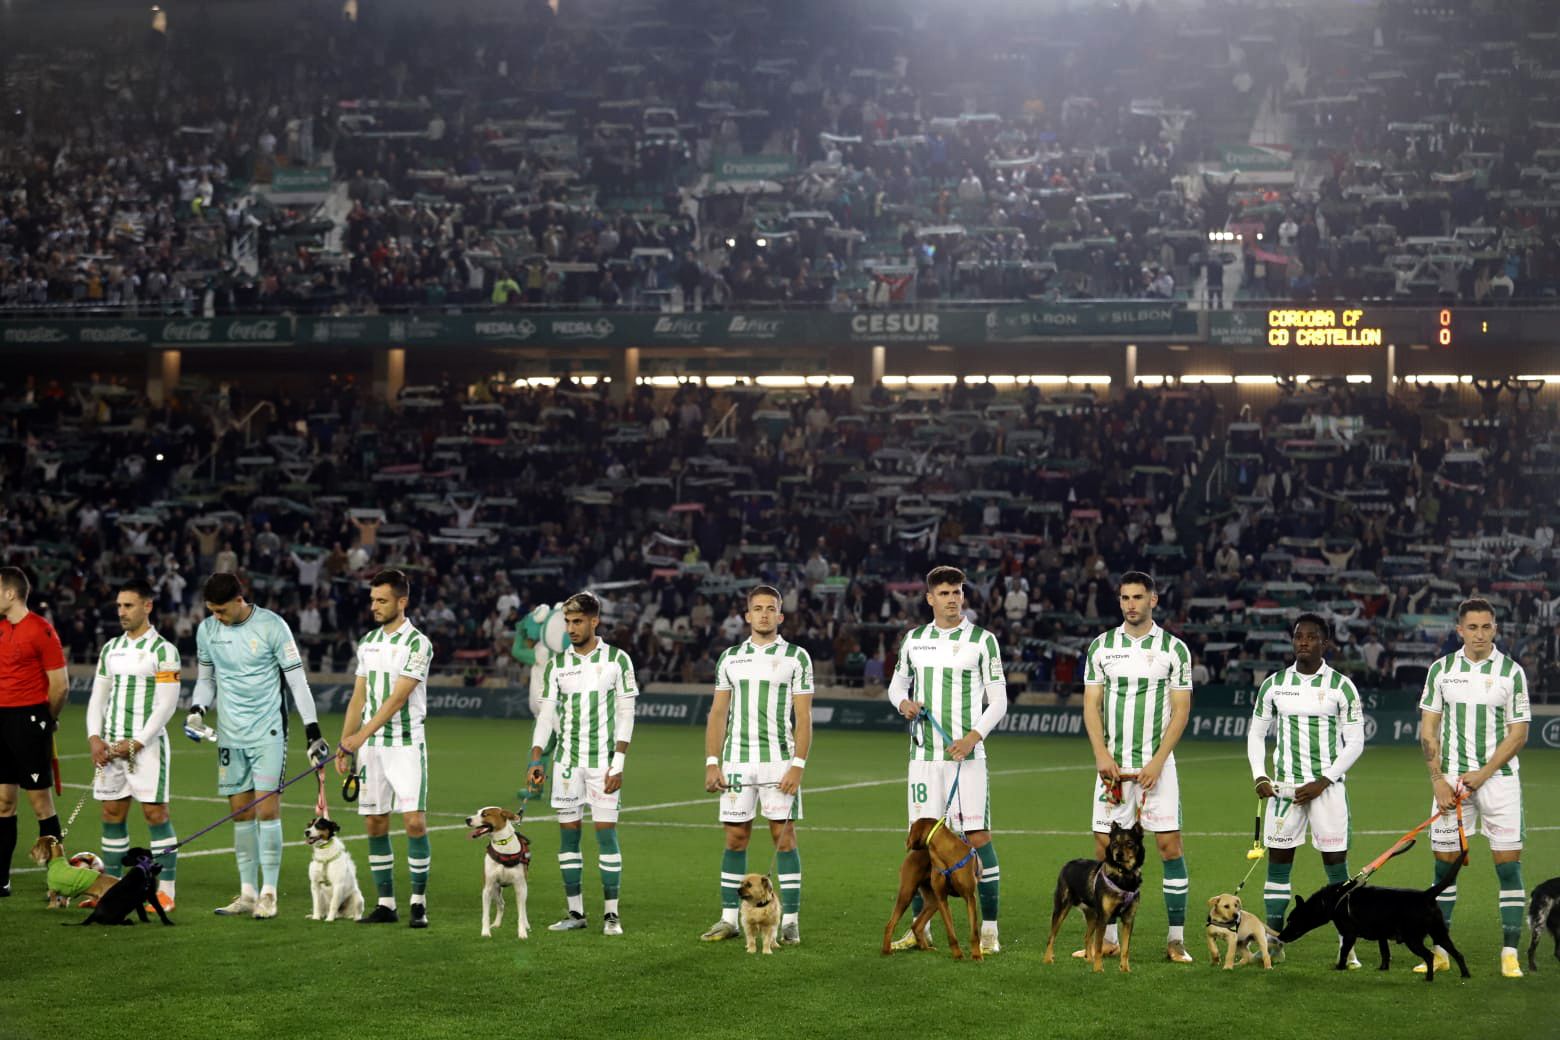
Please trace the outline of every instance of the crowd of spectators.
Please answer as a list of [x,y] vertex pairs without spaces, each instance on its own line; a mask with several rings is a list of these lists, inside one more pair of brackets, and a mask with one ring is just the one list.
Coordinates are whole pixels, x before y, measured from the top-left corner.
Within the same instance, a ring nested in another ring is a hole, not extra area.
[[[6,133],[0,133],[0,307],[124,307],[136,312],[327,311],[456,306],[887,306],[953,299],[1131,297],[1186,299],[1202,278],[1219,306],[1229,272],[1232,295],[1431,297],[1480,301],[1554,294],[1560,123],[1544,122],[1554,61],[1547,35],[1526,35],[1528,11],[1407,23],[1396,5],[1382,5],[1340,36],[1317,13],[1216,4],[1188,12],[1140,5],[953,19],[881,5],[790,4],[733,12],[676,8],[614,24],[612,5],[569,5],[563,16],[533,1],[500,26],[379,17],[335,21],[326,8],[235,30],[197,12],[165,33],[116,31],[50,51],[18,31],[0,50]],[[1259,126],[1292,161],[1293,184],[1260,186],[1225,152]],[[338,188],[322,204],[271,200],[268,185],[329,160]],[[1209,247],[1209,233],[1234,230],[1241,245]],[[723,162],[761,160],[734,174]]]
[[1353,386],[1297,388],[1253,421],[1231,422],[1210,389],[1141,388],[1109,399],[960,385],[941,393],[877,394],[857,406],[845,390],[645,389],[618,407],[597,387],[411,387],[394,408],[375,404],[350,381],[333,379],[299,397],[223,384],[155,408],[112,381],[31,384],[8,391],[0,449],[0,561],[29,567],[74,662],[90,661],[114,628],[113,583],[147,575],[159,591],[159,628],[189,650],[206,574],[237,572],[256,601],[280,611],[298,631],[315,670],[348,671],[356,636],[368,628],[365,577],[386,564],[406,568],[417,581],[412,614],[434,638],[439,670],[490,683],[516,680],[512,641],[521,614],[590,585],[607,601],[606,639],[631,651],[644,680],[708,685],[717,653],[740,632],[743,589],[760,580],[784,589],[787,637],[811,650],[824,683],[871,686],[891,671],[898,634],[924,616],[920,579],[934,561],[959,563],[970,573],[969,611],[1000,638],[1016,688],[1069,694],[1080,689],[1079,655],[1094,634],[1117,623],[1113,578],[1129,568],[1151,571],[1162,584],[1158,618],[1192,644],[1200,682],[1251,683],[1286,660],[1285,617],[1314,608],[1334,619],[1339,645],[1333,659],[1368,688],[1413,687],[1448,638],[1457,599],[1478,592],[1499,605],[1503,647],[1527,664],[1536,689],[1560,689],[1560,590],[1552,522],[1560,429],[1553,408],[1507,392],[1470,409],[1450,396],[1392,402]]

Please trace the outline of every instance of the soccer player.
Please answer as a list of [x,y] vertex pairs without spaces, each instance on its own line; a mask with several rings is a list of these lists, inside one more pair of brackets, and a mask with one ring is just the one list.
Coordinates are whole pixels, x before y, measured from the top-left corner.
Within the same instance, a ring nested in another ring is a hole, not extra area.
[[256,791],[276,791],[282,783],[288,722],[282,688],[284,678],[305,727],[309,760],[317,766],[329,758],[329,748],[321,735],[313,699],[296,642],[285,621],[273,611],[248,603],[236,575],[220,572],[206,579],[202,597],[211,616],[202,621],[196,632],[198,672],[186,729],[193,736],[202,726],[205,713],[217,704],[218,789],[237,813],[234,825],[235,852],[241,886],[239,896],[214,912],[226,916],[249,915],[258,920],[277,916],[277,888],[283,845],[279,797],[268,798],[253,806]]
[[[1000,875],[997,854],[991,842],[987,757],[983,743],[1006,713],[1008,702],[1001,654],[993,634],[964,617],[964,573],[953,566],[937,566],[926,577],[926,600],[932,609],[934,622],[914,628],[903,637],[887,696],[903,717],[915,721],[925,709],[936,723],[920,722],[908,769],[908,820],[945,818],[951,827],[963,833],[980,860],[981,946],[984,953],[1000,952],[998,921]],[[894,943],[895,949],[910,949],[916,942],[909,931]]]
[[756,809],[761,808],[774,843],[782,913],[780,940],[782,945],[799,945],[799,915],[801,896],[801,867],[794,822],[802,816],[800,787],[812,739],[813,666],[807,650],[787,642],[778,632],[784,620],[779,591],[761,584],[748,591],[746,617],[751,633],[747,640],[724,651],[718,660],[714,698],[706,729],[705,790],[723,793],[718,813],[726,834],[720,877],[722,917],[700,937],[707,942],[728,939],[739,935],[739,886],[747,871],[747,853]]
[[61,837],[61,827],[51,798],[53,737],[68,696],[68,677],[63,648],[52,624],[26,607],[32,586],[21,569],[0,566],[0,897],[10,896],[10,865],[18,835],[16,809],[18,789],[25,791],[38,823],[39,836]]
[[[1140,821],[1145,831],[1154,833],[1163,863],[1162,891],[1169,921],[1167,958],[1174,963],[1192,963],[1183,941],[1189,881],[1182,845],[1178,780],[1174,751],[1189,718],[1192,689],[1190,652],[1182,640],[1156,626],[1152,616],[1158,599],[1152,576],[1131,570],[1120,577],[1118,597],[1124,624],[1095,637],[1088,650],[1084,681],[1084,722],[1094,754],[1097,773],[1093,794],[1093,823],[1098,858],[1103,859],[1112,822],[1128,828]],[[1116,953],[1117,927],[1111,924],[1106,931],[1106,955]]]
[[607,936],[624,934],[618,912],[622,858],[616,827],[624,769],[633,729],[638,688],[632,663],[626,653],[601,641],[596,634],[600,618],[600,603],[592,593],[580,592],[566,600],[562,610],[571,647],[547,660],[542,710],[535,725],[527,781],[533,791],[539,791],[546,779],[541,757],[555,732],[559,739],[553,770],[552,806],[557,812],[561,829],[560,863],[568,908],[568,915],[548,927],[552,932],[582,929],[587,926],[582,893],[581,825],[585,805],[590,807],[599,851],[598,860],[604,896],[603,931]]
[[430,641],[406,616],[410,587],[406,574],[394,569],[378,572],[370,582],[370,610],[379,627],[366,634],[358,644],[355,682],[336,755],[336,769],[343,775],[351,770],[350,756],[358,755],[361,780],[358,808],[369,838],[369,861],[378,895],[378,905],[359,923],[397,923],[398,916],[394,890],[393,854],[389,834],[389,812],[400,811],[407,836],[407,856],[412,888],[409,926],[427,928],[426,890],[431,858],[426,818],[428,772],[425,733],[427,682],[433,652]]
[[[1484,598],[1470,598],[1460,603],[1456,628],[1463,648],[1435,662],[1429,669],[1421,701],[1420,741],[1431,779],[1435,809],[1441,813],[1430,829],[1437,882],[1445,876],[1461,854],[1457,802],[1462,798],[1461,819],[1467,832],[1481,832],[1489,842],[1498,882],[1498,903],[1503,932],[1500,972],[1507,978],[1522,977],[1516,947],[1522,931],[1525,896],[1520,862],[1524,833],[1518,754],[1526,742],[1531,718],[1527,680],[1522,666],[1496,648],[1497,627],[1494,607]],[[1437,899],[1449,926],[1458,894],[1455,883]],[[1437,972],[1449,966],[1445,950],[1438,946],[1433,950]]]
[[[1328,666],[1324,657],[1331,643],[1330,624],[1319,615],[1304,612],[1291,629],[1294,665],[1269,676],[1259,688],[1247,737],[1247,754],[1258,797],[1266,801],[1264,839],[1269,859],[1264,899],[1268,924],[1280,930],[1291,895],[1290,880],[1296,848],[1304,842],[1308,829],[1321,857],[1328,884],[1341,883],[1349,877],[1347,862],[1350,824],[1345,775],[1363,753],[1365,741],[1361,699],[1352,680]],[[1274,775],[1265,770],[1266,737],[1275,732]],[[1349,968],[1360,967],[1352,947],[1347,955]],[[1282,946],[1275,951],[1274,960],[1283,960]]]
[[115,868],[130,847],[127,820],[131,798],[139,802],[150,834],[149,847],[163,867],[158,877],[158,898],[166,911],[175,907],[177,840],[168,809],[171,773],[171,752],[165,727],[178,708],[181,658],[175,645],[162,637],[149,623],[156,593],[144,579],[132,579],[119,586],[115,606],[123,633],[102,646],[87,712],[88,743],[95,767],[94,796],[102,802],[102,850],[104,861]]

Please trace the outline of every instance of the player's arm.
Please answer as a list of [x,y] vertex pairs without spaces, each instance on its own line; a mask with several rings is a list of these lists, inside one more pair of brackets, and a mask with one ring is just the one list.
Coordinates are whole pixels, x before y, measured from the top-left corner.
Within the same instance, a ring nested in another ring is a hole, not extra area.
[[[407,656],[389,696],[372,717],[354,730],[349,747],[347,734],[343,734],[342,745],[349,753],[355,753],[372,735],[383,727],[402,709],[420,684],[426,681],[431,665],[431,651],[423,640],[414,638],[408,649]],[[359,703],[357,717],[361,718],[362,707]],[[356,681],[353,695],[356,697]],[[349,720],[353,717],[349,711]]]
[[616,743],[603,786],[604,793],[610,794],[620,790],[623,780],[623,773],[633,731],[638,688],[632,665],[626,654],[617,650],[618,680],[613,696],[614,702]]
[[69,686],[68,669],[62,665],[58,668],[48,669],[46,675],[48,686],[47,698],[50,713],[56,722],[63,711],[68,698]]
[[982,650],[980,665],[980,675],[986,706],[980,716],[973,722],[970,730],[960,736],[949,749],[950,756],[956,761],[962,761],[972,754],[976,746],[994,730],[1006,713],[1008,706],[1006,683],[999,650],[994,637],[988,635]]
[[330,756],[330,747],[323,737],[319,726],[316,706],[299,651],[293,635],[284,623],[278,619],[272,638],[273,656],[293,696],[295,707],[304,723],[308,757],[315,766],[322,766]]
[[1526,744],[1529,732],[1531,714],[1524,670],[1518,666],[1513,677],[1512,687],[1505,706],[1507,725],[1506,731],[1490,759],[1481,769],[1463,774],[1461,779],[1464,785],[1472,790],[1476,790],[1504,767]]
[[353,692],[345,713],[341,737],[338,743],[335,762],[338,775],[346,775],[349,770],[349,759],[351,755],[362,742],[358,742],[349,750],[348,741],[361,726],[363,709],[366,701],[367,678],[362,672],[359,664],[360,671],[355,677]]
[[1345,775],[1356,763],[1365,750],[1365,731],[1361,699],[1352,681],[1345,680],[1342,690],[1344,702],[1339,721],[1340,747],[1338,753],[1330,764],[1324,768],[1318,781],[1312,781],[1325,787],[1342,781]]
[[542,705],[533,728],[532,748],[526,774],[528,787],[533,791],[539,791],[546,779],[542,763],[546,748],[557,726],[556,673],[556,659],[550,659],[546,666],[543,681]]
[[1457,800],[1451,784],[1443,774],[1441,762],[1443,709],[1444,705],[1439,688],[1439,678],[1444,665],[1444,659],[1433,664],[1428,673],[1420,704],[1421,714],[1419,732],[1420,746],[1430,775],[1435,803],[1445,812],[1454,808]]
[[47,679],[47,702],[53,727],[57,728],[58,720],[67,702],[69,689],[69,680],[66,660],[62,643],[52,625],[47,625],[37,645],[37,651]]
[[920,715],[921,705],[912,698],[913,682],[912,678],[913,672],[909,658],[909,637],[907,632],[901,642],[900,649],[894,672],[887,689],[888,698],[898,712],[907,719],[914,720]]
[[1096,655],[1102,637],[1098,637],[1090,646],[1086,655],[1083,704],[1083,716],[1085,728],[1094,755],[1096,769],[1102,779],[1109,783],[1118,782],[1121,769],[1110,753],[1106,743],[1103,711],[1104,693],[1104,675],[1098,664]]
[[109,759],[108,746],[102,739],[102,729],[108,700],[112,691],[112,680],[106,670],[106,647],[100,654],[99,666],[95,673],[90,697],[86,712],[86,729],[92,761],[96,767],[103,767]]
[[1139,772],[1139,783],[1145,791],[1151,790],[1157,783],[1165,764],[1177,745],[1189,720],[1192,693],[1190,652],[1184,642],[1176,638],[1171,649],[1176,660],[1169,681],[1170,716],[1159,744],[1150,760]]
[[725,672],[725,664],[729,649],[717,660],[716,680],[710,712],[706,722],[705,745],[705,790],[709,793],[716,793],[725,789],[726,785],[721,773],[722,759],[721,748],[727,732],[731,695],[731,683]]
[[132,739],[136,751],[147,746],[158,737],[176,712],[180,695],[180,678],[181,662],[177,650],[170,645],[165,645],[160,651],[154,678],[154,697],[152,707],[145,723]]
[[786,795],[794,795],[799,791],[810,751],[813,735],[812,702],[813,698],[813,668],[810,656],[806,650],[798,648],[792,691],[792,707],[795,721],[794,730],[794,753],[790,764],[780,781],[779,790]]
[[1273,676],[1269,676],[1259,688],[1248,729],[1246,749],[1248,762],[1257,796],[1264,799],[1275,796],[1276,792],[1266,770],[1266,739],[1272,727],[1270,692],[1273,682]]

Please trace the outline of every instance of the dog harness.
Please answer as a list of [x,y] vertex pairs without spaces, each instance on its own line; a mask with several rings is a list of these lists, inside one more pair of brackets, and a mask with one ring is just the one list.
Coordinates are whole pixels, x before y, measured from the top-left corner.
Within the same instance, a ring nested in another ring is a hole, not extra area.
[[1107,872],[1102,868],[1097,874],[1108,888],[1122,899],[1122,909],[1129,907],[1136,902],[1140,894],[1140,889],[1126,890],[1112,880]]
[[322,865],[331,863],[338,859],[344,854],[345,850],[344,846],[333,837],[315,848],[322,850],[333,843],[337,846],[334,854],[326,858],[319,860]]
[[46,875],[48,888],[64,897],[73,898],[87,892],[97,880],[104,875],[90,868],[73,866],[62,856],[50,860]]
[[509,868],[526,865],[530,862],[528,839],[517,833],[512,840],[517,841],[519,845],[519,850],[512,852],[500,852],[495,844],[491,843],[487,846],[486,851],[487,856],[500,865]]
[[1234,934],[1238,934],[1239,928],[1239,918],[1229,922],[1219,921],[1213,918],[1210,914],[1206,920],[1206,924],[1211,927],[1216,927],[1228,930]]
[[[956,863],[949,867],[940,870],[941,874],[946,877],[957,871],[969,863],[972,858],[976,856],[976,849],[960,836],[960,841],[964,841],[968,850],[965,856]],[[944,818],[939,818],[931,830],[927,832],[926,842],[929,850],[932,837],[940,827],[944,826]],[[976,865],[977,880],[980,874],[979,864]]]

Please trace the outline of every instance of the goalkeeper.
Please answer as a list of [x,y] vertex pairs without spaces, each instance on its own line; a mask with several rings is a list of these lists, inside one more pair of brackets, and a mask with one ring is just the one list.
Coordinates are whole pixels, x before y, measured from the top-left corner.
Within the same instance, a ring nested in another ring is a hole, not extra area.
[[277,790],[282,783],[287,735],[287,715],[281,686],[284,678],[305,726],[310,761],[317,766],[329,757],[329,748],[320,733],[315,706],[295,640],[284,619],[271,611],[246,602],[236,576],[223,572],[210,577],[203,587],[203,599],[211,615],[197,627],[197,680],[185,732],[199,740],[207,710],[217,704],[218,791],[227,798],[235,815],[234,845],[241,886],[240,894],[215,914],[270,919],[277,915],[277,887],[283,847],[280,798],[270,798],[252,806],[257,794]]

